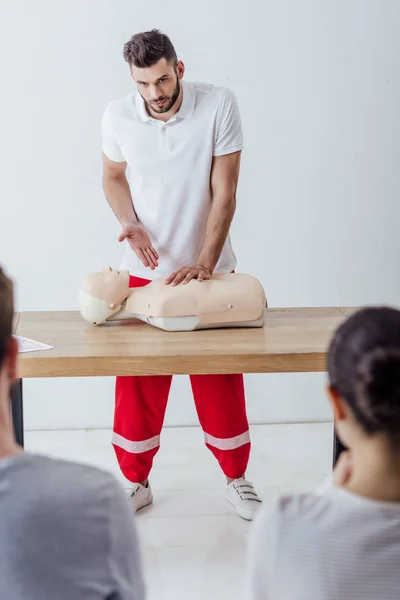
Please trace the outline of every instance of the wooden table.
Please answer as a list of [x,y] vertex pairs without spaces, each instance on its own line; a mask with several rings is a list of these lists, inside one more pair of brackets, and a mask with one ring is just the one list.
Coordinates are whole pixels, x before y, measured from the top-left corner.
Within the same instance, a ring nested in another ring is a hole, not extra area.
[[[227,329],[172,333],[162,331],[140,322],[115,322],[98,327],[85,323],[78,312],[28,312],[16,314],[14,333],[54,346],[52,350],[21,354],[19,362],[19,380],[13,390],[13,414],[17,439],[23,444],[23,403],[22,378],[43,377],[74,377],[183,374],[325,372],[326,351],[332,335],[338,325],[357,309],[327,307],[323,308],[297,308],[267,309],[265,328],[251,329]],[[342,448],[335,437],[334,462]]]

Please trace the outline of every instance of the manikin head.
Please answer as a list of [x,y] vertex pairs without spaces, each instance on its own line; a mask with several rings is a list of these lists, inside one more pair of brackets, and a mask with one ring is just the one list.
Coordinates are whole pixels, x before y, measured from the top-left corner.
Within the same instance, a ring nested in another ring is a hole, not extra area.
[[328,368],[329,380],[328,393],[334,408],[336,428],[339,437],[345,446],[352,450],[358,445],[372,442],[379,439],[386,447],[390,448],[398,455],[400,448],[400,311],[387,307],[375,307],[361,310],[354,314],[339,327],[331,343],[328,354]]
[[0,266],[0,444],[4,450],[4,436],[8,435],[10,440],[13,440],[10,415],[10,392],[11,386],[16,379],[18,348],[18,342],[13,336],[14,301],[13,296],[13,285]]
[[129,280],[130,276],[129,271],[118,271],[109,267],[86,276],[82,282],[79,294],[79,300],[80,310],[83,316],[86,320],[95,324],[100,324],[110,317],[121,310],[121,305],[129,295]]
[[169,38],[158,30],[135,34],[124,46],[124,57],[130,68],[131,74],[144,101],[148,113],[155,118],[167,120],[178,110],[182,96],[180,80],[184,77],[185,68],[182,61],[178,61],[176,52]]

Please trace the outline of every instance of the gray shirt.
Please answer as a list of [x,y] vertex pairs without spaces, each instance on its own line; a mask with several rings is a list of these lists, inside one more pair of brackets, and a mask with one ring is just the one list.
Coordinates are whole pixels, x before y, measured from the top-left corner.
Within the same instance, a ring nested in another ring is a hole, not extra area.
[[126,496],[123,491],[111,475],[90,467],[28,454],[23,454],[0,461],[0,597],[9,600],[144,600],[144,591],[138,542],[135,527]]

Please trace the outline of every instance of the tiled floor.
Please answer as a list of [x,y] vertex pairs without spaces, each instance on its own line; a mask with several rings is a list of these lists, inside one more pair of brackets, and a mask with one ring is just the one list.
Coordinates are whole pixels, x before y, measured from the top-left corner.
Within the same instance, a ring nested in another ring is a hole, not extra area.
[[[137,521],[141,540],[149,600],[223,600],[242,600],[244,583],[246,544],[251,525],[236,516],[224,498],[224,479],[215,460],[203,444],[201,430],[197,428],[164,429],[162,440],[162,448],[156,459],[151,481],[155,497],[154,506],[138,514]],[[324,479],[330,471],[332,448],[332,426],[328,424],[298,424],[292,425],[260,425],[252,427],[252,453],[248,476],[265,502],[271,502],[279,493],[310,491]],[[89,431],[26,432],[26,449],[56,457],[86,462],[113,472],[126,488],[126,482],[120,475],[110,442],[111,431]]]

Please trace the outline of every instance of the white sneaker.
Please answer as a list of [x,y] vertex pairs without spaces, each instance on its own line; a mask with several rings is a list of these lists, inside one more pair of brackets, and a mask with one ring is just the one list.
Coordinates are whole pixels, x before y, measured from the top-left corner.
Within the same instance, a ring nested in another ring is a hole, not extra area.
[[153,496],[151,488],[149,481],[146,487],[139,483],[135,483],[132,491],[130,495],[130,499],[133,512],[136,512],[145,507],[153,503]]
[[244,519],[249,521],[253,520],[262,502],[255,490],[253,484],[243,478],[239,478],[234,480],[228,484],[226,498],[234,506],[238,515]]

